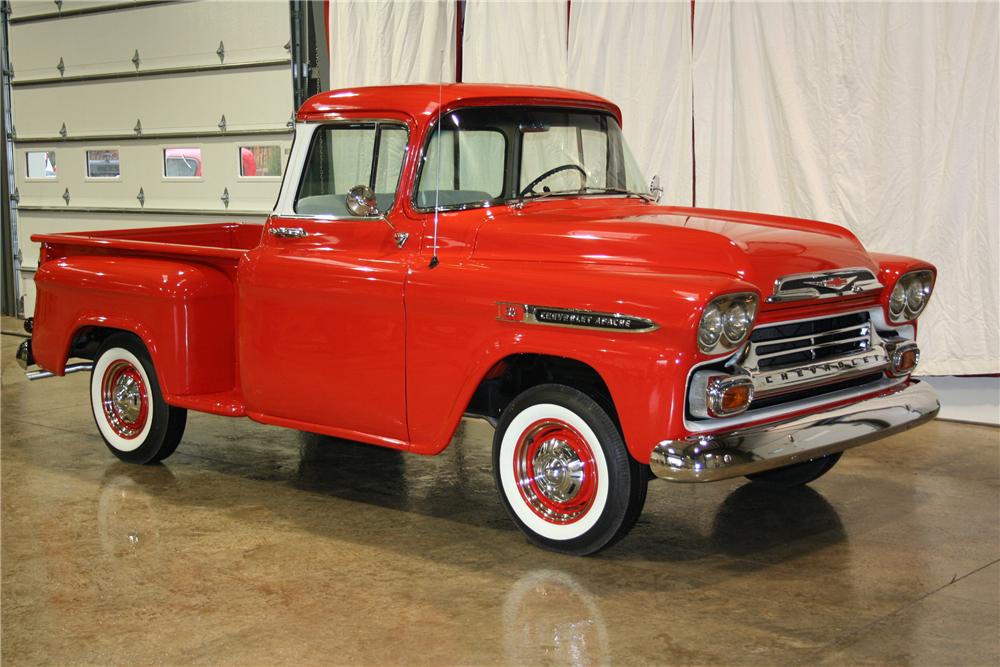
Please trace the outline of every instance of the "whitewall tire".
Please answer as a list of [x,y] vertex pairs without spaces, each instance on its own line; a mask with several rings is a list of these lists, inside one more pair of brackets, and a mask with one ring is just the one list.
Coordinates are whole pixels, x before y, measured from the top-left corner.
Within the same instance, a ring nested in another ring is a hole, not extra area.
[[110,336],[102,345],[97,353],[91,377],[90,394],[93,415],[99,431],[109,450],[122,460],[134,463],[154,463],[167,457],[175,450],[182,436],[186,422],[186,410],[167,405],[162,396],[156,373],[149,355],[143,343],[133,335],[121,333]]
[[549,384],[531,388],[516,397],[502,414],[494,440],[493,462],[495,479],[501,500],[513,520],[533,542],[547,549],[579,555],[591,554],[609,546],[625,535],[637,519],[645,499],[647,477],[643,468],[629,456],[618,428],[604,409],[586,394],[565,385]]

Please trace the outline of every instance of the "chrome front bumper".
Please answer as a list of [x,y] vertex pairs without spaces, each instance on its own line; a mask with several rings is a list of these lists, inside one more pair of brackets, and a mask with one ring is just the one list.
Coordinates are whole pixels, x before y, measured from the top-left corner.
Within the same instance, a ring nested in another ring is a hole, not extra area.
[[912,380],[908,384],[890,393],[857,403],[809,415],[733,431],[692,436],[679,440],[663,441],[653,449],[650,465],[656,477],[678,482],[713,481],[746,475],[814,459],[874,441],[919,425],[934,418],[940,407],[936,392],[928,384]]

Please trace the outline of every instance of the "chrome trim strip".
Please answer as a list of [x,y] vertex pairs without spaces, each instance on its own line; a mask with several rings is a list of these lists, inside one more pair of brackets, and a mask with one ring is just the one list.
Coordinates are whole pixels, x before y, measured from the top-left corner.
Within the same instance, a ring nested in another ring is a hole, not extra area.
[[[813,299],[822,299],[856,295],[881,289],[884,287],[871,270],[863,267],[854,267],[823,272],[792,274],[776,278],[773,294],[766,299],[770,303],[777,303]],[[842,285],[836,283],[843,281]]]
[[511,302],[497,302],[498,309],[497,320],[530,324],[589,330],[610,331],[625,333],[648,333],[659,329],[659,325],[647,318],[626,314],[523,304]]
[[679,482],[713,481],[742,476],[803,462],[869,443],[922,424],[934,418],[939,410],[939,401],[933,389],[925,383],[912,382],[890,393],[857,403],[776,423],[739,430],[701,435],[692,435],[682,439],[661,441],[652,451],[650,465],[652,471],[659,478]]

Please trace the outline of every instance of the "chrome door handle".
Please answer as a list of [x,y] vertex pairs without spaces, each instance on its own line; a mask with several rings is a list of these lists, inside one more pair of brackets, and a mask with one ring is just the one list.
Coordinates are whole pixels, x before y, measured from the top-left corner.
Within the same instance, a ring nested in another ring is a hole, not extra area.
[[291,227],[269,227],[269,233],[274,236],[280,238],[302,238],[307,236],[307,232],[303,228]]

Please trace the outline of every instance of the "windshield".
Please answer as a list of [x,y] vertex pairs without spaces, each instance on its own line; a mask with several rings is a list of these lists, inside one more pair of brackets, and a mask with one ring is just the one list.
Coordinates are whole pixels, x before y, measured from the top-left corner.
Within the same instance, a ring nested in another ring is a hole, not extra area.
[[611,114],[596,111],[505,106],[462,109],[447,114],[433,131],[426,148],[415,195],[415,204],[419,209],[450,208],[501,203],[522,198],[568,196],[595,196],[611,194],[634,194],[648,196],[648,186],[626,144],[617,121]]

